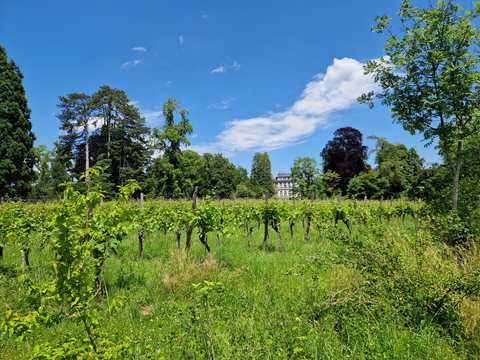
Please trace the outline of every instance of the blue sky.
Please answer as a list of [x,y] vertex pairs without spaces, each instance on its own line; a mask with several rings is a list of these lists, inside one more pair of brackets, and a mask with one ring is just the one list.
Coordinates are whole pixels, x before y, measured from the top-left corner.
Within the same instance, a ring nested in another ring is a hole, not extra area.
[[[268,151],[272,164],[272,173],[288,172],[296,156],[319,157],[320,152],[338,127],[348,126],[359,129],[364,134],[364,143],[372,149],[375,144],[366,136],[375,135],[415,148],[429,162],[439,161],[435,148],[424,148],[420,136],[412,136],[399,125],[393,124],[387,108],[378,105],[372,110],[355,102],[356,97],[373,87],[371,80],[363,76],[362,63],[383,56],[384,37],[370,32],[376,15],[387,14],[395,19],[400,1],[384,0],[300,1],[128,1],[0,0],[0,42],[22,70],[37,144],[46,144],[50,149],[59,136],[59,122],[56,117],[58,97],[74,92],[91,94],[104,85],[124,90],[146,118],[148,126],[162,126],[161,107],[167,96],[177,98],[189,112],[194,131],[190,148],[199,152],[222,152],[234,163],[250,170],[253,154],[257,151]],[[417,0],[412,3],[422,7],[428,6],[428,0]],[[462,1],[468,9],[470,1]]]

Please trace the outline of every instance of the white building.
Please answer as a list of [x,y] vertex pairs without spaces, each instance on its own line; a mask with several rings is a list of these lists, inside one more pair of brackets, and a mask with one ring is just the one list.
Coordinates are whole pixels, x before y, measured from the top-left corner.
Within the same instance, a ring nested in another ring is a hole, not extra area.
[[295,180],[291,180],[291,174],[289,173],[281,173],[279,172],[277,177],[275,179],[275,196],[278,198],[290,199],[294,197],[298,196],[294,194],[293,190],[295,186]]

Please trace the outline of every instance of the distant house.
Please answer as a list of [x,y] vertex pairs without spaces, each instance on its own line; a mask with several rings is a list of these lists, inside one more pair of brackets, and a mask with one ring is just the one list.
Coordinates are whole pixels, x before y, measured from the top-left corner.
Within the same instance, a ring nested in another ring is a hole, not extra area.
[[297,196],[293,191],[295,184],[295,180],[291,178],[291,173],[280,173],[280,171],[275,179],[275,195],[277,198],[290,199]]

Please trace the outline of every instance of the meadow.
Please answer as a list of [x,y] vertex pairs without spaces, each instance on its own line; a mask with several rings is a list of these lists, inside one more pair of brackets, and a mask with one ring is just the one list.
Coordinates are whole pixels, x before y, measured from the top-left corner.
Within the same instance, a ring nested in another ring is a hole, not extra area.
[[[417,210],[400,216],[391,211],[397,203],[383,203],[382,213],[388,215],[377,218],[379,203],[346,202],[341,205],[334,201],[316,205],[307,201],[291,206],[300,209],[303,205],[308,213],[300,211],[274,221],[276,210],[288,205],[274,200],[268,206],[257,202],[258,214],[244,223],[227,219],[228,209],[240,213],[242,203],[204,201],[199,203],[196,214],[175,227],[158,218],[161,213],[178,213],[179,205],[191,210],[192,204],[159,203],[140,209],[137,203],[121,206],[133,209],[128,221],[119,221],[123,230],[109,235],[109,242],[95,256],[95,232],[107,231],[95,222],[103,204],[95,205],[89,228],[80,227],[78,235],[70,230],[71,241],[84,244],[85,255],[71,244],[64,246],[58,232],[62,210],[55,207],[56,217],[44,232],[25,231],[34,240],[27,265],[22,269],[22,247],[13,241],[4,241],[3,259],[0,265],[0,301],[2,308],[0,339],[0,359],[86,359],[91,358],[164,359],[475,359],[480,355],[479,250],[473,237],[464,231],[453,216],[438,218],[423,207],[409,207]],[[68,255],[57,256],[68,248],[72,255],[67,270],[69,282],[62,283],[62,263]],[[74,219],[75,210],[86,205],[77,193],[69,205],[63,204]],[[221,209],[209,215],[219,225],[208,228],[201,209]],[[192,240],[188,255],[185,248],[188,224],[192,224]],[[142,224],[142,259],[139,253],[139,213],[144,213]],[[318,215],[320,207],[345,210]],[[265,244],[264,218],[267,212],[270,220]],[[211,250],[210,257],[200,239],[203,235]],[[85,213],[78,212],[78,224],[85,224]],[[85,231],[90,231],[90,241],[77,241],[85,238]],[[312,221],[307,240],[304,228]],[[349,208],[366,210],[362,213],[348,212]],[[101,285],[95,292],[97,278]],[[101,262],[101,273],[95,272]]]

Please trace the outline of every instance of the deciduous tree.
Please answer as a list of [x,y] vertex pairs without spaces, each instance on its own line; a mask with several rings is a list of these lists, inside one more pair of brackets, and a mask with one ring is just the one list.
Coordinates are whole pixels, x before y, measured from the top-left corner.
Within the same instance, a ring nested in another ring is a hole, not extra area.
[[366,74],[372,74],[380,89],[378,93],[371,92],[360,97],[358,101],[369,104],[372,108],[376,99],[380,99],[383,104],[391,108],[394,121],[400,124],[412,134],[422,134],[428,146],[438,139],[453,174],[452,207],[456,211],[458,204],[458,189],[463,153],[463,141],[477,131],[480,124],[479,108],[480,100],[480,78],[478,48],[480,44],[479,28],[471,22],[480,15],[480,2],[473,2],[472,10],[464,11],[462,7],[449,0],[437,0],[436,5],[423,9],[412,6],[409,0],[401,1],[398,15],[402,24],[402,35],[395,34],[389,27],[390,19],[385,15],[376,18],[377,26],[371,29],[377,33],[387,32],[387,41],[384,48],[387,56],[377,61],[369,61],[364,68]]
[[267,189],[271,195],[275,194],[274,182],[271,171],[271,163],[267,152],[263,153],[255,152],[252,162],[251,176],[250,177],[251,187],[254,193],[259,197],[264,195]]
[[291,173],[292,179],[296,184],[294,190],[297,194],[301,194],[306,197],[310,198],[312,191],[318,197],[322,191],[321,187],[322,183],[320,176],[319,178],[320,172],[319,164],[314,158],[306,157],[296,157],[293,165],[291,168]]
[[337,173],[340,177],[339,188],[342,192],[346,191],[349,181],[362,172],[366,172],[367,168],[366,161],[368,148],[362,144],[362,133],[356,129],[350,127],[338,128],[334,133],[334,138],[328,142],[320,154],[323,159],[323,173],[330,171]]
[[[179,101],[175,99],[167,97],[167,101],[164,102],[162,110],[165,122],[161,128],[153,128],[153,135],[156,148],[160,151],[161,157],[158,161],[161,165],[161,172],[154,175],[158,178],[158,184],[157,193],[164,196],[177,197],[182,195],[182,181],[183,175],[181,167],[181,158],[182,156],[181,145],[189,146],[190,142],[186,137],[193,133],[193,128],[187,116],[189,115],[188,111],[181,107]],[[180,116],[179,122],[175,123],[175,114]]]

